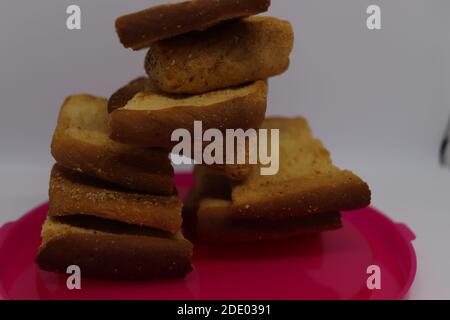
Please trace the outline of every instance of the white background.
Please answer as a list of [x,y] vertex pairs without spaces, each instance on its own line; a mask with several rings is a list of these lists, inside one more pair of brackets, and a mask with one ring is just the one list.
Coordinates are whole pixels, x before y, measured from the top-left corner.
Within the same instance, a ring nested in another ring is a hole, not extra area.
[[[450,112],[450,0],[398,0],[394,1],[340,0],[273,0],[270,14],[291,20],[296,32],[296,44],[289,73],[271,80],[269,113],[275,115],[303,115],[308,117],[316,135],[324,140],[338,165],[354,170],[369,182],[373,190],[373,204],[397,221],[407,223],[417,235],[418,274],[409,298],[450,298],[450,174],[450,170],[440,168],[438,162],[439,146]],[[48,171],[53,162],[49,154],[49,145],[60,105],[66,95],[77,93],[89,93],[107,96],[124,83],[143,73],[142,63],[145,52],[134,53],[121,47],[114,32],[115,16],[165,1],[75,0],[71,1],[51,0],[1,0],[0,8],[0,224],[16,219],[29,209],[47,200]],[[79,4],[82,9],[82,31],[68,31],[65,26],[66,11],[68,4]],[[365,27],[366,9],[371,3],[382,6],[382,31],[370,31]]]

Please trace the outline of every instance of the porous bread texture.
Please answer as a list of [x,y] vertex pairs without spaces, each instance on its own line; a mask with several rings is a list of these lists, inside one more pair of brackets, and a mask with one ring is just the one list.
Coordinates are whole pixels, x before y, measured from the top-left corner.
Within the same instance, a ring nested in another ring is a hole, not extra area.
[[148,77],[140,77],[133,80],[123,87],[117,90],[108,100],[108,112],[111,113],[115,110],[123,107],[137,94],[141,92],[150,92],[159,93],[159,89],[156,87],[152,81],[149,81]]
[[260,88],[254,85],[252,86],[245,86],[210,92],[198,95],[166,95],[161,93],[157,93],[149,91],[145,91],[137,93],[123,108],[125,110],[144,110],[153,111],[172,108],[183,107],[204,107],[225,102],[234,99],[245,97],[253,93]]
[[[111,97],[108,102],[108,111],[111,113],[118,109],[125,107],[136,95],[145,96],[143,95],[157,96],[166,100],[166,103],[170,101],[173,103],[177,103],[176,101],[183,98],[178,95],[165,94],[159,91],[149,79],[145,77],[140,77],[132,81],[123,87],[117,90]],[[249,164],[239,165],[224,165],[216,164],[210,166],[235,180],[240,180],[244,179],[250,170]],[[158,109],[161,108],[153,105],[148,108],[150,109],[154,108]],[[204,100],[204,97],[196,97],[200,100]],[[145,104],[139,107],[141,108],[145,108]],[[220,99],[220,97],[216,97],[216,99]]]
[[83,276],[111,280],[146,280],[176,278],[183,277],[192,270],[191,261],[193,248],[191,243],[185,239],[180,232],[175,235],[165,234],[146,228],[127,225],[113,221],[83,216],[58,218],[48,217],[43,226],[42,233],[43,242],[40,247],[36,260],[41,269],[52,272],[66,273],[67,267],[74,264],[81,268]]
[[144,149],[118,143],[109,138],[110,130],[108,125],[109,119],[106,99],[96,97],[88,95],[78,95],[67,98],[62,107],[52,142],[52,153],[57,162],[64,167],[81,172],[87,175],[107,181],[129,189],[145,192],[166,195],[172,195],[174,190],[173,179],[174,172],[168,156],[168,152],[156,149]]
[[191,33],[154,43],[150,47],[146,59],[145,68],[151,80],[164,92],[182,94],[199,94],[265,79],[281,74],[288,69],[290,62],[289,57],[294,45],[294,34],[291,24],[287,21],[271,17],[251,17],[240,20],[236,20],[216,26],[200,33]]
[[183,212],[186,232],[191,236],[202,241],[225,243],[236,243],[285,239],[309,235],[340,228],[342,226],[339,213],[327,213],[304,217],[298,217],[288,218],[276,221],[264,219],[235,219],[233,212],[233,204],[231,200],[231,182],[225,177],[203,166],[196,166],[195,171],[196,185],[189,193],[184,205]]
[[239,218],[265,218],[278,219],[329,212],[353,210],[365,207],[370,204],[371,194],[368,185],[352,172],[340,169],[333,165],[330,154],[319,140],[314,139],[306,120],[302,118],[289,119],[285,118],[268,118],[262,125],[262,129],[280,129],[279,155],[280,165],[279,171],[275,176],[261,176],[261,165],[252,166],[251,171],[246,179],[241,183],[234,186],[232,192],[232,200],[235,211],[235,216]]
[[49,195],[50,200],[49,205],[49,216],[62,216],[87,215],[119,221],[130,224],[151,227],[172,233],[176,233],[180,230],[182,223],[181,211],[182,205],[178,195],[174,194],[170,196],[162,196],[138,193],[131,192],[123,189],[116,188],[111,185],[69,170],[55,164],[52,170],[50,182]]
[[201,121],[203,130],[218,129],[225,133],[227,129],[242,129],[259,128],[264,119],[267,106],[267,96],[268,86],[266,81],[258,81],[241,87],[235,87],[194,96],[167,95],[148,91],[137,93],[124,107],[114,110],[111,114],[110,124],[112,139],[119,142],[138,146],[155,147],[171,150],[178,142],[171,141],[172,133],[178,129],[187,129],[194,138],[194,121]]
[[252,15],[267,11],[270,5],[270,0],[194,0],[176,3],[160,5],[120,17],[116,21],[116,30],[121,42],[124,47],[138,50],[147,47],[152,43],[156,41],[196,30],[200,31],[223,21]]
[[236,165],[238,164],[232,165],[225,164],[219,165],[221,164],[214,164],[209,166],[210,168],[219,172],[231,179],[238,182],[243,180],[247,178],[249,173],[251,172],[251,166],[253,165],[246,163],[248,164]]

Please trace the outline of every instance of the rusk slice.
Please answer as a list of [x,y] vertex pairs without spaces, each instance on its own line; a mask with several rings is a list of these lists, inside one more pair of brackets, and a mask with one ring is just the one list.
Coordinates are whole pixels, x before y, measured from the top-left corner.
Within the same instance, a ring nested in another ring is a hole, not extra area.
[[159,89],[146,77],[139,77],[118,90],[112,95],[108,101],[108,112],[111,113],[117,109],[125,107],[132,98],[136,95],[141,92],[148,92],[159,93]]
[[233,204],[231,200],[231,188],[230,181],[226,178],[205,167],[197,166],[195,170],[196,184],[189,194],[185,202],[183,210],[186,231],[193,237],[202,241],[226,243],[284,239],[310,235],[330,230],[339,229],[342,225],[339,213],[326,213],[303,217],[294,217],[276,221],[265,219],[236,219],[234,215]]
[[[172,142],[171,138],[174,131],[178,129],[185,129],[189,131],[193,140],[194,134],[194,121],[201,121],[203,130],[212,129],[218,129],[225,133],[226,129],[240,129],[259,128],[264,119],[267,105],[267,95],[268,87],[266,81],[257,81],[248,85],[221,90],[193,96],[170,95],[145,89],[131,97],[136,90],[132,85],[120,90],[114,95],[110,106],[111,116],[110,123],[112,139],[119,142],[144,147],[157,147],[170,150],[179,142]],[[124,100],[130,100],[121,108]]]
[[43,241],[39,250],[36,260],[40,268],[47,271],[66,274],[67,268],[72,265],[80,266],[82,277],[122,281],[135,280],[154,280],[176,278],[182,278],[192,270],[191,261],[193,247],[190,242],[184,239],[181,233],[174,235],[167,234],[149,228],[132,226],[112,221],[86,216],[74,216],[58,218],[52,217],[47,218],[42,231]]
[[131,192],[126,190],[117,188],[107,183],[101,181],[61,167],[57,165],[53,168],[51,176],[49,194],[50,199],[49,208],[49,216],[59,216],[90,215],[102,218],[120,221],[125,223],[150,227],[173,233],[178,232],[182,224],[181,209],[182,205],[178,195],[162,196],[143,194]]
[[290,54],[294,45],[294,34],[291,24],[287,21],[271,17],[261,17],[257,16],[240,20],[236,20],[213,27],[201,33],[191,33],[154,43],[150,47],[145,64],[146,71],[152,81],[164,92],[182,94],[197,94],[244,84],[258,80],[263,80],[283,73],[288,69],[290,62]]
[[167,152],[156,149],[137,148],[115,142],[109,138],[110,131],[108,125],[107,100],[87,95],[68,97],[61,109],[57,127],[53,137],[52,146],[52,154],[59,164],[67,168],[82,172],[87,175],[91,176],[134,190],[155,194],[172,195],[174,190],[173,177],[174,173]]
[[154,7],[138,12],[119,17],[116,22],[116,29],[121,42],[127,48],[131,48],[137,50],[147,47],[152,43],[159,40],[173,37],[187,32],[204,30],[211,26],[226,20],[253,15],[267,11],[270,5],[270,0],[193,0],[182,2],[162,5]]
[[261,217],[275,219],[357,209],[370,205],[371,193],[368,185],[352,172],[340,169],[333,165],[330,155],[319,140],[314,139],[306,120],[302,118],[291,119],[281,118],[270,118],[265,121],[262,127],[263,129],[280,129],[280,168],[278,174],[271,176],[263,176],[260,172],[260,165],[252,166],[251,171],[247,179],[240,184],[234,186],[232,192],[232,200],[236,218],[257,219]]

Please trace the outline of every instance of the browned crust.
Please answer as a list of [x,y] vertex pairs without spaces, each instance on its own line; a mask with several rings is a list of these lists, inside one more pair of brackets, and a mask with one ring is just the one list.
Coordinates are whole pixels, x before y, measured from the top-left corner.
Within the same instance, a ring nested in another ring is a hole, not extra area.
[[118,189],[106,183],[82,175],[55,165],[51,174],[49,194],[50,199],[49,208],[49,216],[93,215],[97,217],[115,220],[131,224],[151,227],[173,233],[178,232],[182,225],[181,208],[181,201],[177,195],[167,196],[160,196],[134,193]]
[[152,280],[161,279],[182,278],[192,270],[191,259],[193,247],[187,240],[154,237],[135,235],[124,235],[99,232],[90,234],[68,231],[42,244],[36,259],[40,268],[47,271],[66,274],[67,266],[76,265],[80,267],[82,277],[122,281]]
[[[234,213],[235,219],[258,219],[262,217],[277,220],[291,217],[313,215],[324,212],[345,211],[355,210],[366,207],[371,203],[371,191],[366,183],[350,171],[343,171],[341,175],[329,176],[329,184],[323,183],[318,185],[314,179],[303,179],[286,181],[275,186],[272,186],[271,190],[261,190],[261,195],[255,203],[250,202],[241,204],[233,203]],[[299,185],[301,185],[303,189],[302,193],[295,193]]]
[[[263,219],[275,221],[285,219],[315,215],[329,212],[348,211],[363,208],[369,205],[371,201],[371,191],[365,182],[350,171],[342,171],[331,176],[323,176],[307,179],[293,179],[279,182],[279,184],[271,184],[270,189],[262,186],[256,200],[239,203],[233,195],[239,182],[226,181],[223,176],[204,166],[196,166],[194,172],[203,194],[209,190],[218,190],[212,186],[221,183],[222,189],[230,190],[230,194],[225,197],[222,193],[222,199],[227,198],[230,202],[230,210],[233,214],[233,219],[240,220],[258,220]],[[300,185],[302,190],[298,191]],[[207,197],[211,197],[209,192]]]
[[[133,190],[155,194],[168,195],[173,194],[174,188],[173,180],[174,172],[169,159],[167,152],[156,149],[143,149],[120,145],[113,142],[106,144],[89,143],[66,134],[69,119],[65,115],[64,109],[70,104],[70,100],[76,97],[68,97],[64,103],[59,116],[58,124],[53,137],[51,149],[53,156],[58,163],[63,166],[70,169],[80,171],[87,175],[101,179],[118,185]],[[106,100],[90,96],[84,96],[90,99],[97,99],[106,105]]]
[[116,21],[116,30],[120,40],[124,47],[138,50],[147,47],[153,42],[171,37],[192,31],[201,31],[211,26],[226,20],[253,15],[267,11],[270,5],[270,0],[195,0],[178,3],[162,5],[120,17]]
[[108,112],[111,113],[115,110],[124,107],[134,96],[140,92],[145,91],[154,91],[158,89],[151,83],[147,77],[139,77],[118,90],[112,95],[108,101]]
[[231,217],[231,212],[225,208],[221,209],[204,208],[200,208],[197,214],[197,221],[195,237],[202,241],[225,242],[248,242],[287,239],[310,235],[338,229],[342,227],[341,217],[339,213],[326,213],[303,217],[289,218],[277,221],[259,220],[253,220],[249,221],[241,220],[236,220]]
[[267,105],[267,85],[265,81],[259,81],[255,84],[258,88],[254,92],[246,96],[234,98],[223,102],[201,107],[190,106],[176,107],[152,111],[142,110],[135,110],[117,109],[111,114],[110,125],[112,133],[111,138],[116,141],[137,146],[157,147],[170,150],[179,142],[172,142],[171,137],[173,132],[178,129],[187,129],[194,137],[194,121],[202,121],[203,130],[214,129],[218,129],[225,133],[226,129],[241,129],[246,130],[252,128],[259,128],[265,117]]
[[302,217],[287,218],[276,221],[264,218],[256,219],[235,219],[233,207],[230,197],[230,183],[225,178],[203,171],[200,167],[196,167],[196,185],[189,193],[183,206],[184,228],[189,237],[202,241],[223,243],[244,242],[250,242],[266,240],[278,240],[310,235],[327,231],[342,228],[340,213],[325,213]]
[[251,165],[247,164],[239,165],[227,165],[225,164],[221,165],[217,164],[215,165],[211,165],[209,166],[210,168],[219,172],[223,174],[231,179],[235,181],[241,181],[247,178],[247,177],[251,171]]
[[145,63],[145,68],[149,77],[158,87],[162,92],[181,94],[197,94],[235,86],[254,81],[266,79],[284,73],[290,65],[290,57],[294,44],[294,34],[291,24],[287,21],[271,17],[251,17],[246,19],[234,21],[211,28],[201,33],[191,33],[151,44]]

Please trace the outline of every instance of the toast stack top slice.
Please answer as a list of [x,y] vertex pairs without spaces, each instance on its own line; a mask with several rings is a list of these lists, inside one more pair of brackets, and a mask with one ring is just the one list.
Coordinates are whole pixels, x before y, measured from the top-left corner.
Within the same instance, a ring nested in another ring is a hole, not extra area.
[[193,0],[176,3],[161,5],[120,17],[116,21],[116,30],[122,44],[127,48],[131,48],[137,50],[147,47],[152,43],[156,41],[172,37],[192,31],[202,31],[209,27],[224,21],[256,14],[267,11],[270,5],[270,0]]
[[156,194],[170,195],[174,192],[173,178],[174,172],[168,156],[168,152],[157,149],[139,148],[115,142],[109,138],[110,131],[108,123],[109,117],[107,110],[107,99],[86,95],[80,95],[67,98],[61,109],[56,130],[53,137],[52,146],[52,153],[57,162],[65,167],[118,185],[129,189]]
[[132,192],[114,186],[108,183],[92,178],[71,170],[55,165],[51,174],[49,194],[50,199],[48,216],[64,216],[85,215],[114,220],[134,225],[150,227],[174,234],[180,230],[182,223],[181,211],[182,205],[178,195],[174,194],[170,196],[159,196]]
[[245,181],[234,186],[232,192],[232,199],[236,217],[252,219],[262,217],[277,219],[285,217],[358,209],[370,205],[371,195],[369,187],[364,181],[350,171],[340,169],[333,165],[330,154],[319,140],[314,138],[306,120],[302,117],[293,119],[281,118],[269,118],[263,124],[262,129],[279,129],[280,138],[279,145],[279,158],[280,164],[279,171],[276,175],[268,176],[261,175],[261,165],[252,166],[250,174]]

